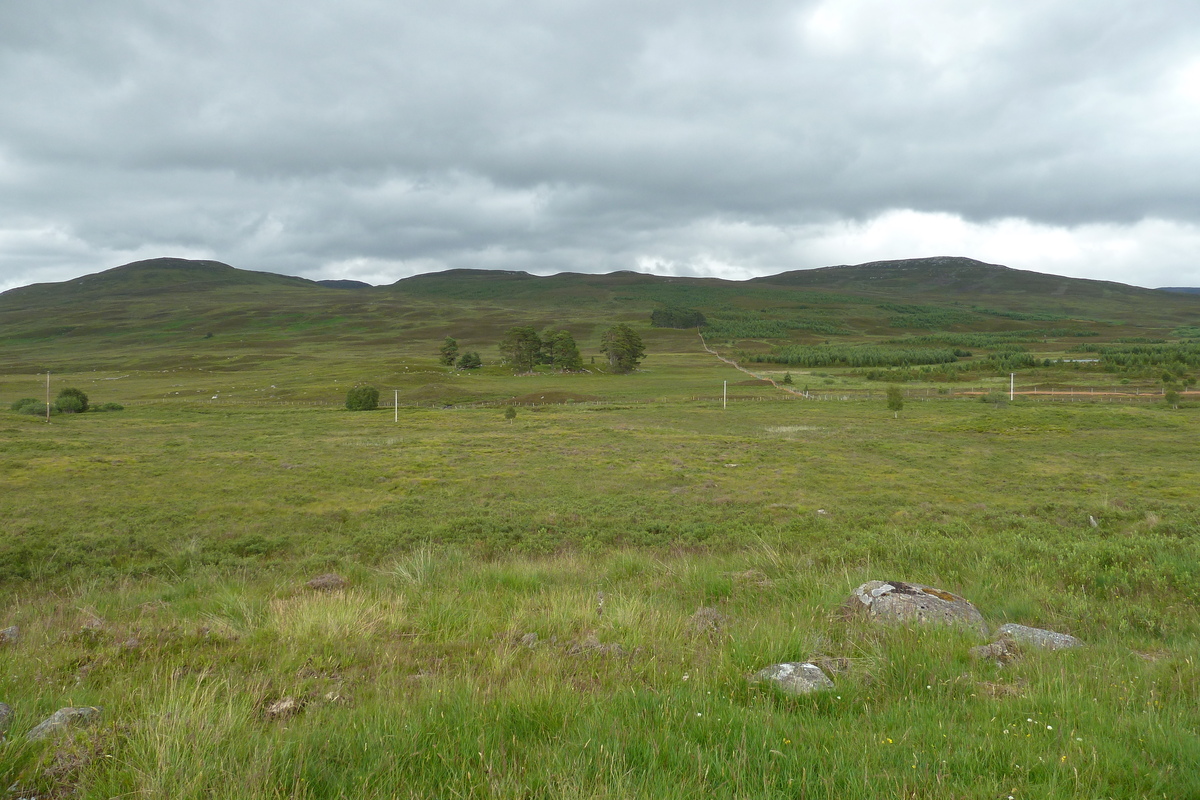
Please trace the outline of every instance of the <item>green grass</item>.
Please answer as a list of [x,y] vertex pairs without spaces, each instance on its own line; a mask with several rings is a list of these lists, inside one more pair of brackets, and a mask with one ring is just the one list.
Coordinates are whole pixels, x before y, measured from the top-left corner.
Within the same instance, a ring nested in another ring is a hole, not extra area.
[[[337,292],[255,279],[242,287],[165,304],[160,275],[111,300],[49,317],[44,308],[13,312],[0,328],[0,627],[20,625],[20,641],[0,647],[0,697],[17,715],[0,752],[0,784],[10,796],[287,797],[451,797],[1174,798],[1200,795],[1200,621],[1200,469],[1194,456],[1200,418],[1193,401],[1168,409],[1157,377],[1113,376],[1086,362],[1022,369],[1016,381],[1077,392],[994,405],[967,392],[1006,392],[1009,377],[972,371],[950,386],[916,372],[897,419],[862,369],[750,364],[752,370],[824,399],[801,400],[704,353],[696,333],[647,327],[656,300],[726,306],[729,320],[818,318],[856,332],[848,343],[878,346],[896,337],[876,299],[755,284],[739,295],[718,284],[665,284],[637,276],[509,280],[501,293],[482,276],[448,291],[445,276],[405,289]],[[1003,668],[968,658],[974,639],[948,630],[877,628],[837,613],[852,588],[872,578],[939,585],[974,600],[992,626],[1012,621],[1076,634],[1085,649],[1029,655]],[[1016,303],[1000,328],[906,337],[903,344],[980,347],[979,361],[1021,342],[1036,359],[1060,358],[1079,341],[1045,327],[1045,296]],[[490,359],[497,332],[516,324],[567,325],[582,346],[587,373],[516,376]],[[749,684],[748,676],[770,663],[824,657],[847,660],[833,692],[790,700]],[[639,325],[650,354],[637,374],[609,375],[589,364],[605,324],[626,319]],[[47,368],[54,392],[69,385],[126,410],[39,418],[6,410],[13,400],[44,397]],[[101,705],[102,723],[45,743],[26,743],[23,734],[58,707]],[[436,366],[437,345],[449,334],[490,363],[467,374]],[[347,388],[369,382],[402,407],[354,414],[341,409]],[[1102,291],[1060,317],[1110,319],[1119,299]],[[796,340],[737,340],[722,352],[817,344],[811,332],[788,328]],[[315,593],[304,582],[334,570],[350,581],[342,591]],[[941,307],[927,288],[901,300],[926,315]],[[1105,327],[1099,345],[1139,330],[1124,322]],[[291,697],[299,713],[274,719],[268,709]],[[1180,325],[1167,316],[1148,327],[1156,336]],[[1091,395],[1087,388],[1128,391],[1128,396]]]
[[[873,796],[1179,797],[1196,792],[1197,722],[1198,567],[1194,412],[1104,404],[990,406],[967,400],[910,401],[897,421],[877,402],[738,401],[728,408],[676,397],[654,403],[557,405],[526,409],[509,425],[498,408],[426,409],[356,413],[317,408],[203,407],[181,401],[44,421],[11,413],[2,420],[3,621],[25,631],[20,644],[0,650],[0,696],[19,710],[0,779],[32,791],[74,791],[80,796],[510,796],[514,797]],[[1003,670],[966,659],[972,641],[946,631],[881,630],[842,620],[834,613],[854,585],[877,576],[943,585],[974,599],[993,625],[1010,620],[1068,631],[1089,642],[1081,652],[1035,654]],[[770,663],[824,655],[851,659],[833,694],[793,701],[748,686],[745,676]],[[25,745],[20,734],[59,706],[100,704],[106,719],[65,742]],[[345,592],[311,593],[303,580],[333,568],[352,580]],[[265,709],[285,696],[301,701],[302,714],[273,721]],[[691,617],[702,607],[718,609],[719,628],[696,627]]]

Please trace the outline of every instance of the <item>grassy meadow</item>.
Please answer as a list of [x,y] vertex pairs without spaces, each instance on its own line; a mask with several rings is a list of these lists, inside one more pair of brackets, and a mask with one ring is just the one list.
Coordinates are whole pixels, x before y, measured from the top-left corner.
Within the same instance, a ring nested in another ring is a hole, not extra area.
[[[315,312],[289,334],[246,313],[237,328],[175,327],[152,301],[123,323],[75,333],[0,326],[0,402],[44,396],[44,376],[126,410],[41,418],[0,410],[0,627],[19,626],[19,639],[0,646],[0,698],[15,714],[0,751],[0,797],[493,798],[1176,798],[1200,796],[1200,463],[1194,458],[1200,423],[1195,402],[1162,403],[1159,383],[1070,368],[1026,370],[1017,381],[1077,388],[1078,395],[983,402],[973,392],[1007,389],[1007,376],[980,374],[963,383],[908,382],[899,414],[886,410],[883,385],[854,370],[746,366],[824,399],[800,399],[716,360],[692,332],[642,327],[650,354],[637,374],[513,375],[486,349],[503,323],[563,324],[568,311],[520,298],[467,315],[409,298],[410,324],[385,311],[362,331],[323,330]],[[1009,621],[1075,634],[1087,647],[1029,654],[1003,667],[967,656],[977,638],[955,629],[880,627],[838,613],[854,586],[872,579],[916,581],[965,595],[994,628]],[[773,662],[815,660],[837,667],[834,690],[796,698],[749,684],[748,677]],[[58,707],[102,706],[101,721],[42,743],[23,735]],[[462,346],[486,350],[483,370],[459,373],[435,365],[437,342],[475,324]],[[573,318],[587,366],[611,305],[604,295]],[[372,383],[400,407],[351,414],[338,404],[355,382]],[[1143,390],[1135,397],[1091,396],[1087,386]],[[346,585],[322,592],[305,583],[330,572]],[[755,346],[743,341],[717,345],[728,356]]]

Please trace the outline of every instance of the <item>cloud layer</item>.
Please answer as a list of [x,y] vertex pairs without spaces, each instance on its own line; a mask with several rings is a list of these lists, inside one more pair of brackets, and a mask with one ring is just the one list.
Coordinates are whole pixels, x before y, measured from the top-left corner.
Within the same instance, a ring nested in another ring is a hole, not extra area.
[[457,267],[521,269],[542,273],[625,269],[738,278],[830,264],[942,254],[964,255],[1026,269],[1149,285],[1200,285],[1200,192],[1200,6],[1184,0],[1010,3],[943,0],[839,0],[757,3],[751,11],[722,2],[522,3],[343,0],[286,7],[257,0],[220,0],[196,6],[143,2],[89,4],[50,1],[0,9],[0,188],[0,289],[37,281],[64,279],[151,255],[211,257],[245,268],[386,283],[414,273]]

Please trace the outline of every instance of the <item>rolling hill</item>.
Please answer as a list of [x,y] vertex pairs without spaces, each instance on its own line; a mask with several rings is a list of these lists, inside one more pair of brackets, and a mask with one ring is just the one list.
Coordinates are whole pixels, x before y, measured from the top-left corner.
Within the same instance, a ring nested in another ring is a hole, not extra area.
[[493,350],[504,330],[516,324],[567,327],[583,346],[597,347],[600,330],[618,321],[638,326],[652,339],[668,340],[677,334],[649,327],[650,312],[667,305],[700,309],[709,320],[710,341],[749,353],[789,344],[868,343],[942,332],[1028,332],[1043,339],[1058,331],[1110,339],[1190,336],[1200,322],[1200,296],[1040,274],[963,258],[937,257],[793,271],[746,281],[656,276],[632,272],[601,274],[564,273],[543,277],[512,271],[458,270],[413,276],[384,287],[319,281],[240,269],[218,262],[165,258],[136,262],[62,283],[23,287],[0,294],[0,337],[5,353],[1,367],[31,372],[51,366],[170,365],[184,361],[197,367],[228,365],[236,352],[244,366],[277,358],[306,359],[321,351],[329,358],[356,350],[425,353],[445,336],[456,336],[467,349]]

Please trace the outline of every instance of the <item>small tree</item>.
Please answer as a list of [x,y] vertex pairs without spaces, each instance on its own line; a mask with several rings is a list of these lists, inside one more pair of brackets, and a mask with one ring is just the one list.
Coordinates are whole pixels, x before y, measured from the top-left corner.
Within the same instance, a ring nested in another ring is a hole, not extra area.
[[1165,403],[1175,409],[1178,409],[1178,405],[1180,401],[1180,393],[1173,388],[1169,388],[1164,393],[1164,399]]
[[89,407],[89,400],[86,394],[82,391],[76,388],[72,388],[68,387],[61,390],[56,397],[55,404],[64,413],[82,413],[87,411]]
[[517,414],[516,408],[510,405],[506,409],[503,417],[511,423],[516,418]]
[[445,366],[453,366],[458,356],[459,350],[457,341],[451,337],[446,337],[443,343],[439,348],[439,363]]
[[784,377],[781,382],[785,385],[793,385],[793,380],[790,372],[786,372]]
[[378,408],[379,392],[374,386],[360,385],[348,390],[345,403],[347,409],[353,411],[359,411],[374,410]]
[[624,373],[634,371],[644,356],[645,349],[640,336],[631,328],[623,323],[609,329],[603,334],[601,344],[601,351],[607,355],[610,365],[615,372]]
[[893,410],[895,418],[898,418],[898,412],[903,409],[904,403],[902,390],[898,385],[892,384],[887,387],[886,394],[886,402],[888,410]]
[[475,369],[482,366],[482,361],[478,352],[468,351],[462,354],[458,361],[457,366],[460,369]]

